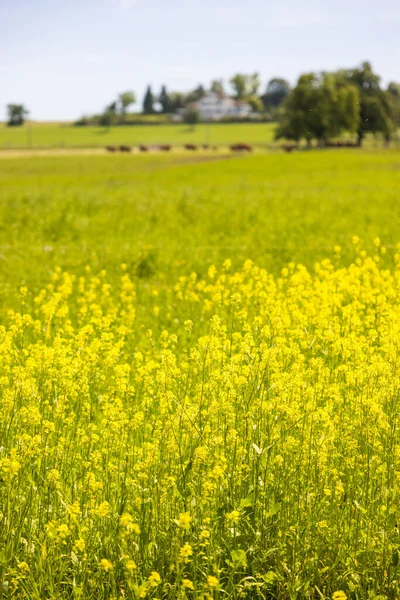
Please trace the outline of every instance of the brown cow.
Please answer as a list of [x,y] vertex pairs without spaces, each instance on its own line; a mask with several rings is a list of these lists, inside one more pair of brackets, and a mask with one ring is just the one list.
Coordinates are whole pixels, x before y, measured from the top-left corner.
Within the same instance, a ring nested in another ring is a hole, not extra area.
[[106,151],[109,152],[114,152],[118,149],[114,146],[109,145],[107,146],[106,147]]
[[120,151],[123,152],[129,152],[127,153],[131,152],[131,147],[126,145],[120,145],[119,148]]
[[185,149],[192,151],[194,151],[198,149],[197,145],[193,144],[185,144]]
[[160,151],[171,151],[171,145],[167,144],[163,144],[165,145],[160,145],[159,147]]
[[238,143],[230,146],[231,151],[243,151],[252,152],[253,148],[251,145],[244,143]]
[[140,151],[143,152],[148,152],[149,148],[147,145],[140,145],[139,148]]

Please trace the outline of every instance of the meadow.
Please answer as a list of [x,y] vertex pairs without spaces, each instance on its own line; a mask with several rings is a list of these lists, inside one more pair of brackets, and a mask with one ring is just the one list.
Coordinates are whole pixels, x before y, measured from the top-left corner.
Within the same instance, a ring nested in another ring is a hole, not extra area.
[[264,145],[271,145],[273,141],[275,123],[225,124],[199,124],[194,127],[185,124],[139,125],[134,126],[92,127],[76,127],[68,123],[40,123],[26,124],[22,127],[7,127],[3,122],[0,126],[0,149],[21,148],[101,148],[111,144],[128,144],[132,146],[140,144],[163,144],[183,145],[187,143],[206,144],[228,144],[242,142]]
[[0,597],[28,600],[155,598],[208,600],[225,598],[394,600],[400,596],[400,433],[399,426],[400,352],[400,151],[325,150],[320,152],[274,153],[247,156],[213,155],[95,156],[8,158],[0,159],[0,546]]

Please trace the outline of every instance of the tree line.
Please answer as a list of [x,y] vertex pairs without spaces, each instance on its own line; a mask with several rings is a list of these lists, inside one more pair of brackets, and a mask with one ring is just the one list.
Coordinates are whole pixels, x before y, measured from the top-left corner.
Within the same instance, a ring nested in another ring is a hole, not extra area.
[[[274,78],[269,81],[264,92],[260,95],[259,90],[261,83],[259,73],[248,74],[237,73],[229,81],[231,95],[236,99],[248,102],[255,112],[264,113],[272,120],[276,120],[276,111],[290,91],[290,84],[284,78]],[[142,103],[142,115],[164,115],[173,114],[202,99],[208,91],[225,95],[227,93],[222,79],[214,79],[207,90],[203,84],[199,84],[196,88],[188,92],[168,91],[166,85],[162,85],[159,94],[154,93],[151,84],[146,88]],[[95,120],[99,125],[109,126],[115,124],[121,124],[126,122],[126,109],[137,101],[136,94],[132,91],[121,93],[117,99],[108,104],[102,114],[91,117],[83,117],[78,124],[92,124]]]
[[[381,133],[388,142],[400,123],[400,84],[392,82],[383,90],[380,77],[373,70],[370,62],[364,62],[358,67],[331,72],[309,73],[301,75],[293,89],[285,78],[275,76],[260,93],[261,81],[258,73],[236,73],[229,81],[232,96],[236,99],[248,102],[254,111],[262,115],[264,119],[278,122],[276,138],[297,141],[306,140],[310,145],[313,139],[321,145],[345,132],[356,135],[359,146],[368,132]],[[205,96],[207,89],[201,84],[188,93],[169,91],[166,85],[162,85],[159,94],[154,94],[151,85],[147,87],[142,103],[142,115],[169,115],[186,108]],[[119,94],[117,98],[107,105],[101,114],[82,118],[75,124],[108,126],[127,123],[132,119],[127,110],[137,101],[136,94],[131,90]],[[22,125],[28,112],[23,104],[8,104],[8,126]],[[214,79],[208,89],[219,94],[227,94],[222,79]],[[186,110],[188,122],[195,122],[194,111]]]
[[400,84],[390,83],[386,90],[381,87],[380,78],[373,70],[370,62],[364,62],[358,67],[350,69],[341,69],[335,72],[309,73],[301,75],[295,87],[291,90],[286,99],[283,112],[276,133],[276,139],[284,138],[298,142],[305,139],[310,145],[313,139],[322,145],[345,132],[356,135],[358,144],[360,147],[367,133],[380,133],[388,143],[400,123]]

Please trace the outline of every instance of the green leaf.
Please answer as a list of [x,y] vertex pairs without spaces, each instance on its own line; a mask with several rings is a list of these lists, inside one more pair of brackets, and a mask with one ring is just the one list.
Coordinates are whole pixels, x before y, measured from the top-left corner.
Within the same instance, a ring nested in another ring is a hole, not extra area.
[[242,549],[231,550],[231,557],[235,568],[242,566],[242,567],[246,567],[247,565],[246,552]]

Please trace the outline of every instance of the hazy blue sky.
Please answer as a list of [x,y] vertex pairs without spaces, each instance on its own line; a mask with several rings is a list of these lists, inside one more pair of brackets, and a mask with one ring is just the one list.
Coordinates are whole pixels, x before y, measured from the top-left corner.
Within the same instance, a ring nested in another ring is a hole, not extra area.
[[222,77],[226,82],[234,72],[260,72],[264,84],[272,76],[283,76],[294,82],[301,72],[352,66],[368,58],[385,81],[400,80],[400,2],[396,0],[310,0],[303,2],[296,0],[245,0],[80,0],[0,0],[0,121],[5,113],[5,107],[8,102],[25,103],[32,117],[38,119],[72,119],[85,113],[100,112],[119,92],[131,89],[135,91],[141,103],[145,87],[150,82],[156,93],[164,82],[170,90],[189,90],[201,82],[207,85],[211,79]]

